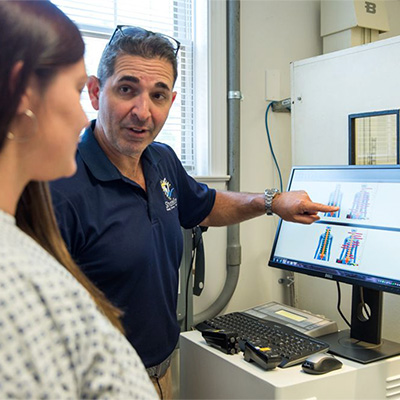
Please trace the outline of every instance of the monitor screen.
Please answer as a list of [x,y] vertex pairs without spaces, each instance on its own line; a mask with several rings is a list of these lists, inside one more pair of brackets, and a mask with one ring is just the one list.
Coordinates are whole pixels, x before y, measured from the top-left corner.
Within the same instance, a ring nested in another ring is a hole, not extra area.
[[320,214],[321,220],[309,226],[282,221],[279,227],[270,261],[270,265],[299,272],[392,292],[400,293],[400,271],[398,258],[400,239],[400,213],[397,212],[400,200],[400,167],[378,166],[348,166],[344,167],[293,167],[288,190],[305,190],[313,201],[341,207],[339,212]]
[[[339,212],[320,214],[320,220],[311,225],[305,225],[280,221],[269,261],[270,266],[352,284],[354,301],[354,287],[368,288],[378,293],[382,291],[400,294],[400,271],[398,258],[400,242],[400,215],[397,211],[400,197],[400,166],[320,166],[316,167],[293,167],[287,190],[305,190],[313,201],[340,207]],[[380,342],[380,314],[374,323],[378,325],[371,329],[378,331],[376,341]],[[383,308],[380,297],[378,308]],[[366,331],[364,326],[358,330]]]

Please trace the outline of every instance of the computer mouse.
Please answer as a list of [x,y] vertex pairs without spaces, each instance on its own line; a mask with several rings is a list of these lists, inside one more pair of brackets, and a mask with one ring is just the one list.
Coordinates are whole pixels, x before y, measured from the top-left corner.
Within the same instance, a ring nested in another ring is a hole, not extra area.
[[341,361],[334,357],[334,356],[327,353],[318,353],[310,356],[303,362],[302,367],[303,371],[310,374],[323,374],[335,370],[340,369],[343,365]]

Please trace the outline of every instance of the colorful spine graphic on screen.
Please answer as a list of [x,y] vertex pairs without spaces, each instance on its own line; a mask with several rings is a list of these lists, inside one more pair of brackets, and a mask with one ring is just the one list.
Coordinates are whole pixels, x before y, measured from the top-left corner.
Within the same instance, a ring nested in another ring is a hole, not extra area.
[[[341,205],[343,194],[340,189],[341,189],[341,185],[339,184],[337,185],[336,186],[335,191],[330,194],[329,198],[328,205],[333,206],[338,206],[340,207]],[[340,208],[338,211],[334,212],[328,212],[323,215],[327,217],[338,218],[340,217]]]
[[357,259],[357,254],[360,243],[363,235],[355,229],[353,229],[349,232],[350,236],[346,237],[341,247],[342,249],[340,257],[335,261],[340,264],[344,264],[352,266],[358,266]]
[[333,237],[331,231],[331,227],[327,226],[325,232],[320,235],[319,240],[318,246],[314,256],[314,259],[326,261],[329,261],[331,248]]
[[361,190],[356,194],[354,198],[352,207],[349,212],[346,216],[347,219],[356,219],[360,220],[367,219],[367,214],[368,208],[370,204],[369,202],[370,198],[370,192],[367,190],[371,190],[365,185],[362,185]]

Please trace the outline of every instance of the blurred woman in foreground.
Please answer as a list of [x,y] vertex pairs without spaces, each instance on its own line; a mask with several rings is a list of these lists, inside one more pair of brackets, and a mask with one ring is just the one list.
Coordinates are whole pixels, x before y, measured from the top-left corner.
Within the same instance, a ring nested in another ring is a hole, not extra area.
[[71,259],[62,240],[55,221],[46,181],[73,175],[76,169],[75,156],[79,133],[88,123],[80,104],[80,94],[87,80],[83,59],[84,44],[77,28],[62,12],[49,1],[9,1],[0,1],[1,50],[0,67],[0,398],[155,398],[156,394],[145,369],[135,351],[121,333],[120,314],[87,279]]

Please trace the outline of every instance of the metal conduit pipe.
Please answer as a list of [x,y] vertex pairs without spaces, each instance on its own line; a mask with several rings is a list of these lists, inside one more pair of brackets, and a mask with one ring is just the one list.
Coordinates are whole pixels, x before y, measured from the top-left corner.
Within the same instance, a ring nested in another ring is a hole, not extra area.
[[[233,191],[240,191],[240,105],[241,97],[240,86],[240,0],[227,0],[227,62],[228,66],[227,87],[228,92],[227,109],[228,149],[228,173],[230,177],[228,184],[228,190]],[[223,290],[213,304],[206,310],[194,316],[194,324],[198,323],[211,318],[218,314],[226,307],[234,292],[238,282],[241,260],[241,256],[240,233],[239,224],[227,226],[227,274]]]

